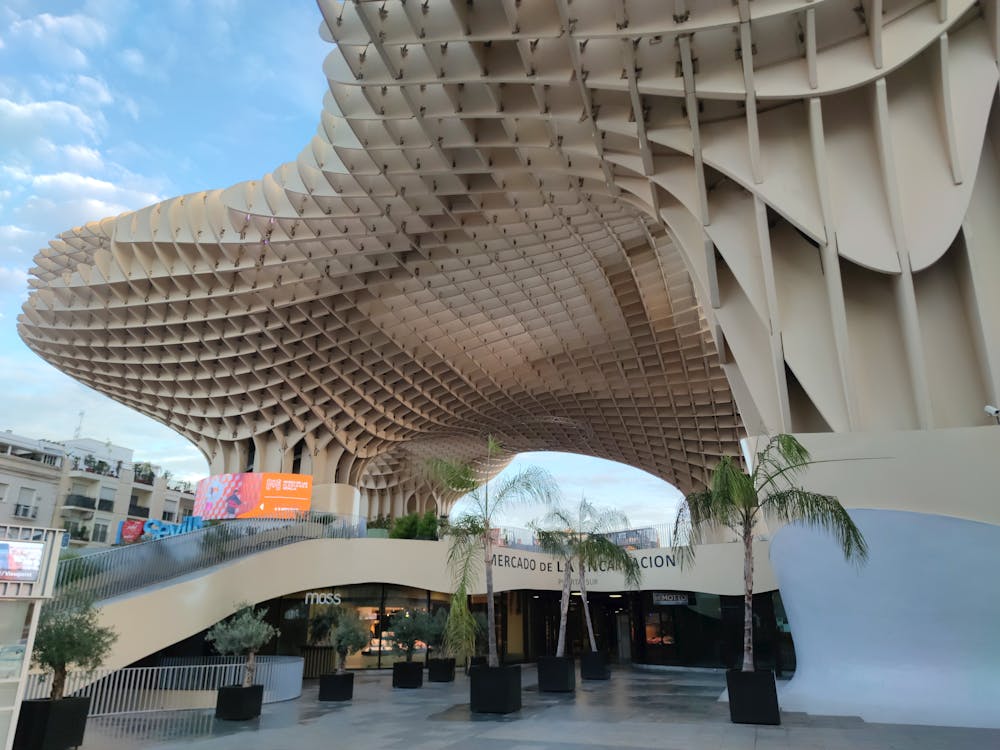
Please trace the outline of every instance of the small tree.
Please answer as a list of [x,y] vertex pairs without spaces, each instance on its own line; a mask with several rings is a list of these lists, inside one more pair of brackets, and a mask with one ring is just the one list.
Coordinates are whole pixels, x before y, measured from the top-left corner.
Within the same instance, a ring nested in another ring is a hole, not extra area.
[[846,559],[862,563],[867,560],[868,548],[862,534],[836,497],[810,492],[794,483],[798,475],[812,463],[807,449],[792,435],[780,434],[772,437],[756,455],[751,473],[745,472],[736,459],[724,456],[714,470],[708,490],[689,494],[679,507],[671,539],[681,564],[694,561],[695,548],[701,541],[705,526],[721,525],[735,532],[744,547],[744,648],[742,672],[754,671],[753,635],[753,534],[756,524],[769,518],[779,522],[798,523],[823,529],[834,535]]
[[559,508],[554,509],[546,516],[545,523],[562,527],[554,531],[539,531],[539,542],[544,549],[566,560],[566,569],[564,573],[559,642],[557,646],[557,656],[562,656],[565,634],[565,622],[568,610],[569,584],[572,564],[578,574],[581,597],[591,650],[596,653],[597,647],[589,607],[586,584],[586,571],[598,568],[622,572],[627,586],[636,587],[641,583],[641,573],[638,563],[627,551],[610,540],[607,536],[609,532],[626,528],[629,520],[625,514],[612,509],[600,508],[582,498],[578,506],[570,511]]
[[346,660],[350,654],[358,652],[370,642],[370,632],[367,625],[354,610],[345,609],[339,612],[338,621],[331,634],[331,642],[338,656],[336,674],[342,674],[346,673]]
[[437,610],[433,615],[428,614],[426,620],[426,629],[424,641],[426,642],[430,650],[440,651],[443,645],[445,630],[449,613],[446,609],[442,608]]
[[429,616],[426,612],[417,611],[412,613],[402,610],[389,617],[389,625],[392,631],[396,649],[404,653],[407,662],[411,662],[417,641],[425,641],[427,636]]
[[33,651],[33,661],[42,669],[51,672],[53,676],[50,696],[50,700],[58,700],[63,697],[68,670],[72,668],[90,672],[100,667],[118,637],[113,628],[100,625],[97,612],[91,599],[78,595],[71,601],[55,601],[43,606],[40,616]]
[[217,623],[206,633],[206,640],[212,642],[216,650],[222,655],[246,655],[246,660],[243,687],[253,686],[256,669],[256,653],[273,638],[280,635],[280,631],[264,621],[267,609],[255,610],[251,604],[243,603],[238,606],[238,611],[230,617]]
[[395,519],[392,522],[389,534],[390,538],[399,539],[413,539],[417,538],[419,518],[416,514],[409,514]]
[[337,605],[330,604],[317,607],[308,621],[308,643],[314,646],[323,644],[331,637],[340,618],[341,614]]
[[[475,551],[482,551],[486,582],[487,607],[488,665],[493,668],[499,666],[496,638],[496,615],[493,580],[493,528],[500,514],[509,507],[518,504],[535,504],[550,505],[558,494],[558,487],[549,473],[538,467],[528,467],[498,476],[492,481],[483,481],[481,469],[472,464],[438,459],[430,462],[430,470],[437,483],[446,491],[463,493],[469,507],[448,529],[451,538],[450,559],[453,569],[470,571],[467,558]],[[489,435],[486,446],[486,474],[502,460],[503,448],[498,440]],[[468,585],[455,588],[468,592]]]

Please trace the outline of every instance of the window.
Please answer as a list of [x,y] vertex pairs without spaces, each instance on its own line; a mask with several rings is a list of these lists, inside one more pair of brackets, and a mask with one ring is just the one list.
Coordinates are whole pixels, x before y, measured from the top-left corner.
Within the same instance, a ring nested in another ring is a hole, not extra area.
[[0,502],[6,502],[7,491],[9,486],[7,483],[0,483]]
[[162,520],[169,522],[173,522],[175,518],[175,513],[170,511],[164,511],[162,514]]
[[99,497],[100,499],[113,501],[115,499],[116,491],[115,487],[108,487],[102,485],[100,489]]
[[104,543],[107,541],[108,525],[103,523],[96,523],[95,522],[91,539],[94,542]]
[[30,506],[34,504],[36,493],[33,488],[21,487],[18,494],[18,505]]

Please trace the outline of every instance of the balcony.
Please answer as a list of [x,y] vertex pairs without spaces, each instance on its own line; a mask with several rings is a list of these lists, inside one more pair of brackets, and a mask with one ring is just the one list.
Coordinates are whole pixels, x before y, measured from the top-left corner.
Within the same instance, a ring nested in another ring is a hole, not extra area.
[[97,498],[79,494],[71,493],[66,496],[63,510],[70,510],[93,511],[97,506]]
[[128,515],[140,518],[144,518],[148,519],[149,515],[149,508],[133,504],[130,504],[128,510]]
[[31,519],[37,519],[38,513],[38,509],[36,506],[32,506],[19,504],[15,504],[13,514],[16,518]]
[[72,541],[80,541],[85,542],[90,541],[89,533],[89,529],[85,527],[78,527],[74,526],[67,529],[69,536]]
[[98,502],[98,510],[106,512],[114,512],[114,501],[112,500],[100,499]]

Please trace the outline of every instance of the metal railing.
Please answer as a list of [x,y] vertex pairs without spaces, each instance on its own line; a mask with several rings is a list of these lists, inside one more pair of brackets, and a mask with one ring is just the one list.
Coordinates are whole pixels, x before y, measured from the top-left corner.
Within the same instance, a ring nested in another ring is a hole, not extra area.
[[38,507],[29,505],[15,504],[13,515],[19,518],[25,518],[36,519],[38,515]]
[[[67,677],[64,694],[91,698],[89,717],[128,713],[206,708],[215,706],[217,688],[228,685],[242,684],[244,669],[244,657],[209,657],[197,659],[164,660],[164,664],[157,667],[126,668],[118,670],[101,669],[90,673],[71,672]],[[264,685],[263,703],[272,703],[298,698],[301,694],[303,674],[303,658],[291,656],[258,656],[255,683]],[[47,697],[51,688],[50,675],[36,673],[29,675],[24,697],[28,699]]]
[[[609,532],[605,535],[619,546],[629,550],[650,549],[670,546],[672,528],[671,524],[655,524],[648,526]],[[495,545],[528,551],[541,551],[534,530],[522,527],[500,526],[495,529]]]
[[64,561],[59,564],[56,581],[56,598],[45,606],[63,607],[59,593],[78,593],[100,601],[260,552],[311,539],[332,538],[355,538],[365,536],[365,519],[331,514],[306,514],[295,519],[232,519],[198,530],[153,541],[146,541]]
[[128,515],[131,516],[148,519],[150,510],[148,507],[138,505],[134,504],[130,504],[128,508]]
[[97,500],[96,498],[79,494],[72,493],[67,494],[64,506],[67,507],[79,508],[92,510],[96,508]]
[[98,504],[98,510],[108,512],[114,512],[114,501],[106,499],[99,499]]

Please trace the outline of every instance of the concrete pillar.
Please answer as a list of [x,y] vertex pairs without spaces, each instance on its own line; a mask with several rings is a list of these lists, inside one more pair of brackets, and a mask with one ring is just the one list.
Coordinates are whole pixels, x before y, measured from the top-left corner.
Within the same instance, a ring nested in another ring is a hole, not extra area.
[[351,485],[339,483],[325,483],[313,485],[311,509],[314,512],[325,512],[356,516],[367,515],[367,503],[363,503],[360,491]]

